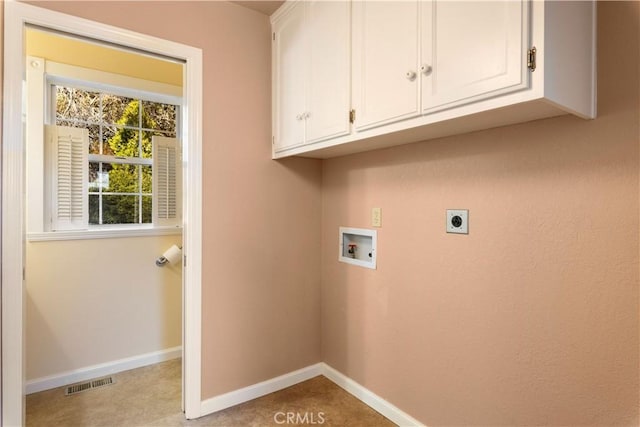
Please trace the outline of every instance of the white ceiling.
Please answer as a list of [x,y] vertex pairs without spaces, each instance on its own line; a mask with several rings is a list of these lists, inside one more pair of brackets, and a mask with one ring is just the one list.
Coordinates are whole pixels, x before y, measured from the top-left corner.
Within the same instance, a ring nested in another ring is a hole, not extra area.
[[231,2],[242,6],[259,12],[269,16],[279,8],[284,2],[284,1],[257,0],[256,0],[251,1],[233,1]]

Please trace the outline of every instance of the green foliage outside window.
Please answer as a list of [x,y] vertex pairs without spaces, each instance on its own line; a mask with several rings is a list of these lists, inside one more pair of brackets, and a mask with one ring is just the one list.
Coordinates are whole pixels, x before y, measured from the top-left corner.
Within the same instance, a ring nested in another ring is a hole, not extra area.
[[[89,153],[132,159],[152,159],[152,135],[175,137],[176,106],[134,99],[103,93],[91,92],[79,89],[57,86],[56,119],[58,124],[89,128],[90,140]],[[109,163],[102,161],[92,161],[89,166],[89,224],[119,224],[152,223],[152,169],[150,165],[134,164]]]

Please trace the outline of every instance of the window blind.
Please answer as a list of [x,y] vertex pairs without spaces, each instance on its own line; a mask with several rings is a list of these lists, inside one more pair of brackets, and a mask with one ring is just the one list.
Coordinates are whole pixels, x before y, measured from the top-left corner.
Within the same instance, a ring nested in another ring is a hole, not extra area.
[[152,156],[153,160],[152,176],[154,201],[153,206],[153,224],[161,226],[177,226],[181,224],[181,199],[180,195],[181,189],[181,156],[179,144],[177,139],[159,136],[153,136],[152,140],[153,150]]
[[86,196],[88,181],[88,146],[89,138],[88,129],[49,125],[45,127],[46,138],[49,143],[51,168],[53,173],[51,197],[52,206],[51,215],[51,231],[87,229],[88,221],[88,201]]

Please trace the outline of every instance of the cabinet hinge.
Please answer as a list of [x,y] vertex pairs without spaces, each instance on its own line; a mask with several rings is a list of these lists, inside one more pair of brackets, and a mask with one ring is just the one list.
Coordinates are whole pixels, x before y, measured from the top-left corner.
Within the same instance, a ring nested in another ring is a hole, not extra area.
[[356,113],[355,109],[351,109],[349,112],[349,121],[352,125],[355,121],[356,117]]
[[533,47],[527,51],[527,68],[531,71],[535,71],[536,67],[536,51],[537,53],[536,47]]
[[272,136],[272,145],[276,144],[275,143],[275,136]]
[[274,31],[272,34],[272,38],[274,42],[275,40],[275,38],[276,36]]

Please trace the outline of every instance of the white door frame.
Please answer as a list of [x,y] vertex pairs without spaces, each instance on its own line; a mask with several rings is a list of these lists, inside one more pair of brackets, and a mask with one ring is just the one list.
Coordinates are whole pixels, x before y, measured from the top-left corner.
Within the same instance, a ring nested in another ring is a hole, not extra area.
[[1,262],[2,269],[0,282],[2,310],[1,334],[2,402],[2,426],[24,426],[24,401],[25,379],[23,269],[25,245],[25,154],[23,100],[23,80],[25,75],[24,26],[30,24],[175,58],[185,61],[183,81],[183,126],[181,138],[183,143],[183,246],[186,264],[183,269],[183,291],[184,297],[183,320],[184,408],[187,419],[201,416],[201,310],[202,208],[202,50],[196,48],[14,1],[4,1],[4,82],[2,151]]

